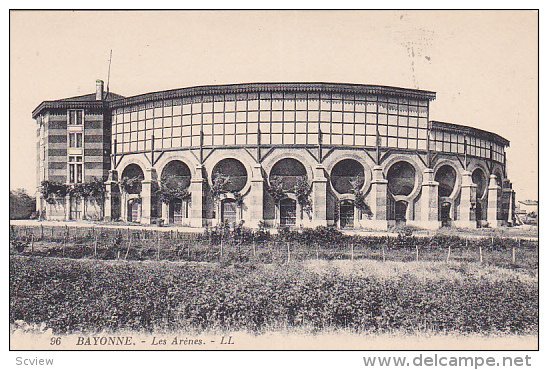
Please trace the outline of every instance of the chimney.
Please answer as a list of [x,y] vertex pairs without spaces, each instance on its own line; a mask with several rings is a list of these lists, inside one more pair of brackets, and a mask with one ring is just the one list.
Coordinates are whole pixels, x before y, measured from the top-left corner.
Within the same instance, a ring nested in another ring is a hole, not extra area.
[[101,80],[96,80],[96,100],[98,101],[103,100],[104,90],[104,82]]

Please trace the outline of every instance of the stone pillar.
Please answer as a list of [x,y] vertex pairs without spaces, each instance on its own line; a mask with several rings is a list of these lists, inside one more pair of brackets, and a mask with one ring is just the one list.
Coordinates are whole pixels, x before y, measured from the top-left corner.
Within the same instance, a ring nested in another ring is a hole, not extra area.
[[118,174],[116,170],[109,170],[108,178],[105,184],[106,188],[104,208],[104,219],[107,221],[117,220],[120,216],[120,194],[117,183],[118,181]]
[[65,210],[65,221],[69,221],[70,219],[70,195],[67,194],[65,197],[65,206],[64,204]]
[[195,169],[195,173],[191,180],[190,188],[191,196],[191,218],[190,222],[192,227],[203,227],[204,195],[204,189],[203,166],[198,164]]
[[169,217],[169,204],[167,204],[163,202],[161,202],[161,217],[164,221],[164,224],[168,224],[170,222]]
[[497,178],[495,174],[491,174],[488,189],[488,198],[487,217],[487,221],[490,227],[497,227],[501,225],[498,220],[499,202],[499,193],[501,189],[498,185],[496,180]]
[[153,183],[156,179],[156,170],[153,168],[147,168],[144,172],[144,180],[142,181],[141,194],[141,224],[152,224],[152,199]]
[[[312,181],[312,192],[311,196],[312,200],[312,220],[308,224],[313,227],[322,226],[327,226],[327,179],[325,176],[325,170],[323,164],[318,164],[314,170],[314,177]],[[308,218],[307,214],[303,212],[303,223],[307,225]]]
[[471,174],[472,173],[464,169],[461,173],[462,182],[461,183],[461,192],[459,210],[460,210],[458,219],[453,222],[456,227],[463,228],[476,228],[476,218],[475,209],[473,209],[473,202],[475,202],[476,190],[476,185],[472,181]]
[[262,168],[260,164],[255,164],[252,170],[251,184],[250,193],[248,198],[250,202],[245,202],[248,210],[248,221],[247,226],[254,228],[258,228],[260,221],[263,221],[264,217],[263,211],[264,193],[264,180],[262,174]]
[[372,176],[371,189],[369,198],[371,213],[372,211],[372,219],[367,222],[365,226],[379,230],[387,230],[388,225],[387,222],[387,187],[388,181],[384,178],[383,171],[381,166],[377,165],[373,167]]
[[421,218],[417,225],[423,228],[436,230],[440,227],[438,201],[438,189],[439,183],[434,180],[434,173],[433,169],[428,168],[423,171],[423,179],[421,197],[420,201],[421,207],[420,212]]

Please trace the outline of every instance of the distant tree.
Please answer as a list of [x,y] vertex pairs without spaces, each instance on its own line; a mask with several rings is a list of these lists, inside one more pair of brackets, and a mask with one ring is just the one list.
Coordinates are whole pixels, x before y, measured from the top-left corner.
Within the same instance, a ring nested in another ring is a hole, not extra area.
[[14,190],[10,190],[10,219],[29,219],[35,211],[35,199],[30,196],[24,189],[18,189]]

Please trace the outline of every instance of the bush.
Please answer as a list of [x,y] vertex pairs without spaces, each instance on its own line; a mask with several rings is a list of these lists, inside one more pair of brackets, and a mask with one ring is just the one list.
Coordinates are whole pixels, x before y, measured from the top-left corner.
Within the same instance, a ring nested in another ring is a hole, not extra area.
[[511,277],[496,281],[466,274],[460,279],[442,279],[430,280],[406,274],[388,278],[331,272],[315,273],[296,265],[268,268],[252,265],[248,268],[223,268],[216,265],[174,264],[165,262],[125,263],[12,256],[10,260],[10,323],[22,320],[30,324],[44,323],[56,333],[63,333],[132,330],[140,331],[205,329],[260,332],[285,328],[342,329],[363,333],[435,331],[490,334],[497,333],[525,333],[538,332],[538,285]]
[[12,191],[11,189],[9,194],[10,208],[10,219],[14,220],[17,219],[30,219],[32,214],[36,212],[36,204],[35,199],[30,196],[24,189],[19,189]]

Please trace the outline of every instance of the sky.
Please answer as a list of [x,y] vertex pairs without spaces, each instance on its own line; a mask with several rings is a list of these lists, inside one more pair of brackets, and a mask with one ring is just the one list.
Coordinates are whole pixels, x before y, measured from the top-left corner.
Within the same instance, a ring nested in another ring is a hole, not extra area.
[[11,11],[10,16],[10,189],[25,188],[32,194],[36,191],[35,166],[35,123],[30,116],[32,111],[42,100],[51,100],[95,92],[95,79],[107,79],[109,53],[113,52],[110,80],[110,91],[126,96],[161,90],[200,85],[254,82],[341,82],[386,85],[437,91],[437,99],[431,103],[430,119],[467,125],[497,133],[512,142],[507,151],[508,173],[518,200],[538,199],[538,36],[537,12],[531,11],[308,11],[200,12],[196,11],[158,12],[97,12]]

